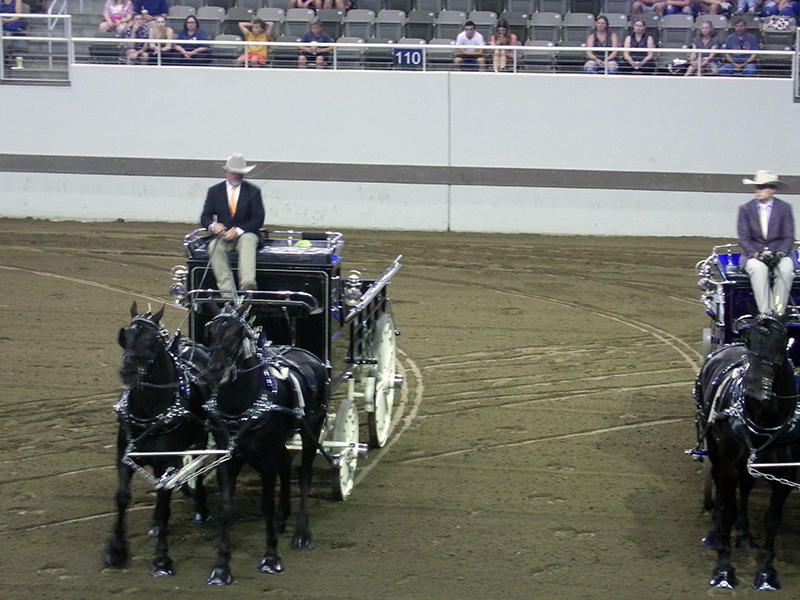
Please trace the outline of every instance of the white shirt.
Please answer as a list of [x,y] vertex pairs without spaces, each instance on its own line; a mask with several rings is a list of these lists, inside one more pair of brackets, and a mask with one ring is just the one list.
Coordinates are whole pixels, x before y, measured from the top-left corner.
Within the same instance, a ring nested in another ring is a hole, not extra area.
[[485,41],[481,33],[477,31],[475,31],[471,39],[467,37],[466,32],[462,30],[458,35],[456,39],[456,45],[466,45],[481,46],[485,45]]
[[758,209],[759,207],[759,215],[761,228],[764,239],[766,239],[768,231],[768,225],[771,212],[773,204],[773,199],[770,199],[767,203],[759,202]]

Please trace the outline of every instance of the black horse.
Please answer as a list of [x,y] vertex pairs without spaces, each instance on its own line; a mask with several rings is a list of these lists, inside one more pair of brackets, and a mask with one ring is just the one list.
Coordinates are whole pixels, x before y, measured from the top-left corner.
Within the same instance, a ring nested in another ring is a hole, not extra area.
[[[753,547],[747,516],[747,498],[755,482],[753,475],[765,474],[774,482],[765,521],[766,535],[752,587],[763,590],[779,589],[781,585],[773,564],[775,538],[780,525],[784,503],[793,487],[775,480],[796,481],[797,467],[773,467],[756,469],[752,464],[771,463],[795,463],[800,461],[800,422],[797,415],[800,386],[792,364],[787,355],[788,335],[786,327],[774,316],[762,315],[743,322],[740,332],[743,342],[725,346],[710,356],[698,376],[695,391],[701,440],[705,438],[715,488],[714,525],[705,540],[706,545],[718,551],[718,562],[709,584],[718,588],[732,588],[738,583],[731,562],[731,531],[735,526],[740,532],[739,547]],[[740,492],[740,504],[737,508],[737,486]]]
[[[129,327],[120,330],[118,340],[124,351],[120,376],[125,389],[116,407],[119,424],[117,447],[118,487],[115,498],[118,512],[112,535],[104,552],[104,560],[107,565],[121,568],[127,564],[129,553],[126,539],[125,514],[131,499],[130,483],[135,470],[144,474],[154,483],[166,473],[181,467],[181,456],[139,457],[132,459],[127,452],[176,452],[204,448],[208,437],[203,406],[210,395],[210,389],[202,378],[208,363],[208,354],[202,346],[183,341],[177,335],[171,343],[159,322],[164,312],[138,314],[135,301],[131,308],[132,321]],[[174,574],[173,563],[168,554],[167,536],[172,490],[157,486],[156,502],[151,532],[157,539],[151,576],[169,576]],[[197,523],[206,522],[209,514],[202,480],[198,477],[194,491],[195,509],[193,520]],[[153,476],[143,469],[147,466],[152,467]]]
[[[290,513],[289,500],[289,475],[291,458],[284,444],[299,429],[303,442],[300,472],[300,501],[292,543],[295,549],[313,549],[314,539],[309,524],[307,501],[312,477],[312,464],[318,448],[318,441],[327,406],[327,375],[325,367],[316,356],[304,350],[287,346],[271,346],[246,323],[247,307],[243,304],[235,308],[228,305],[207,324],[207,338],[210,354],[209,379],[215,386],[215,394],[206,406],[218,448],[229,448],[232,458],[218,467],[220,536],[216,566],[206,583],[225,586],[233,581],[230,568],[232,508],[236,480],[244,464],[250,464],[262,477],[262,511],[266,524],[266,551],[258,569],[262,573],[279,573],[284,569],[277,548],[278,538]],[[281,490],[277,512],[275,500],[276,475],[281,477]]]

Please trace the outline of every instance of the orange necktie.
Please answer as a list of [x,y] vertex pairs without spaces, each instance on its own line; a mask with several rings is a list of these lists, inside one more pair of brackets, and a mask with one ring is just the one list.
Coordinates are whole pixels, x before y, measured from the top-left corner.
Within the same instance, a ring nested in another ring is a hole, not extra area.
[[229,204],[230,212],[232,216],[235,214],[237,207],[237,193],[238,187],[231,187],[231,192]]

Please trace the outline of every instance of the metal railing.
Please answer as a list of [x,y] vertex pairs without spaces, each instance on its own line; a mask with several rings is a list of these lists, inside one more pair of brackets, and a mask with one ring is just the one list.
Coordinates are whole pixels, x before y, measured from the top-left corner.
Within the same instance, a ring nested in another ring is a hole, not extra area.
[[[85,63],[125,64],[125,48],[135,43],[148,43],[152,50],[147,65],[174,65],[179,63],[174,56],[160,50],[167,44],[173,45],[178,40],[131,40],[115,37],[73,37],[71,16],[63,12],[63,3],[56,11],[54,2],[50,13],[43,15],[28,14],[18,15],[30,21],[47,19],[47,34],[14,36],[3,32],[0,45],[0,78],[7,78],[5,55],[8,51],[7,44],[26,42],[44,42],[47,49],[42,59],[52,68],[55,58],[61,58],[66,65],[68,79],[70,65]],[[323,47],[330,48],[324,67],[332,69],[431,70],[452,70],[460,68],[453,62],[457,48],[454,44],[438,45],[415,43],[360,43],[334,43]],[[467,69],[492,71],[492,57],[495,51],[508,53],[507,70],[514,73],[523,72],[582,73],[587,49],[584,45],[578,46],[547,45],[543,46],[483,46],[484,65],[470,64]],[[243,67],[254,68],[247,58],[247,47],[267,46],[269,60],[266,67],[297,67],[300,49],[309,45],[298,42],[269,42],[209,40],[201,43],[210,47],[211,64],[216,67],[234,67],[238,56],[245,56]],[[795,96],[800,97],[797,50],[719,50],[712,51],[719,64],[724,64],[727,55],[756,54],[759,60],[759,75],[794,79]],[[617,64],[624,66],[623,52],[652,52],[657,66],[656,74],[666,74],[673,58],[687,59],[691,53],[702,58],[710,51],[676,48],[633,49],[618,47],[601,50],[607,55],[617,51]],[[710,75],[702,69],[696,69],[692,76],[703,77]],[[610,74],[607,61],[599,73]],[[308,68],[315,68],[314,61],[309,61]],[[794,48],[800,47],[797,40]]]

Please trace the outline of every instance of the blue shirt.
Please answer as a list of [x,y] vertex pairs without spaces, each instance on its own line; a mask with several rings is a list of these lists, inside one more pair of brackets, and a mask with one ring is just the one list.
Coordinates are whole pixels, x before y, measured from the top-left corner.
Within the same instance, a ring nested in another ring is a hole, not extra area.
[[313,42],[320,43],[333,43],[334,41],[327,33],[323,31],[319,36],[315,36],[311,31],[308,31],[301,40],[301,43],[309,43]]
[[134,12],[139,12],[144,14],[145,10],[150,16],[167,15],[169,12],[169,5],[167,0],[133,0]]
[[[186,29],[184,29],[178,33],[177,40],[182,41],[208,41],[210,39],[207,33],[201,29],[195,30],[194,34],[190,35]],[[197,43],[193,44],[182,43],[179,45],[186,47],[191,45],[191,49],[198,47],[208,47],[208,44],[201,44]]]
[[[726,37],[725,48],[731,50],[741,49],[742,50],[759,50],[759,45],[755,36],[747,31],[741,39],[735,32]],[[739,64],[746,62],[750,58],[751,54],[734,54],[729,56],[731,56],[733,61]]]

